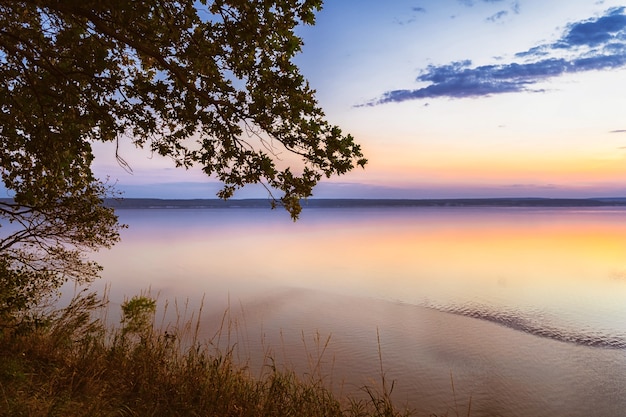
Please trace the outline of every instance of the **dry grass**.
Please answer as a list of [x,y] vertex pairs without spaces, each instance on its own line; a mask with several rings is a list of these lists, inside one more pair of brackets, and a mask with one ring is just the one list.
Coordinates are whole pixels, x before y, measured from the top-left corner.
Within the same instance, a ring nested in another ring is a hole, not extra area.
[[[259,376],[253,376],[246,366],[235,362],[232,348],[218,349],[211,341],[200,343],[197,339],[199,321],[187,322],[166,331],[153,330],[154,304],[148,296],[134,297],[123,304],[123,319],[114,331],[106,327],[106,304],[93,295],[84,295],[77,298],[66,309],[48,313],[36,324],[19,330],[0,326],[0,416],[238,416],[294,416],[303,417],[310,416],[397,417],[410,415],[409,410],[395,408],[390,396],[393,389],[384,378],[381,362],[382,389],[363,387],[368,398],[356,400],[350,397],[338,398],[326,387],[322,373],[312,371],[304,377],[278,367],[271,357],[267,357],[264,372]],[[319,347],[322,354],[327,345],[327,341]]]

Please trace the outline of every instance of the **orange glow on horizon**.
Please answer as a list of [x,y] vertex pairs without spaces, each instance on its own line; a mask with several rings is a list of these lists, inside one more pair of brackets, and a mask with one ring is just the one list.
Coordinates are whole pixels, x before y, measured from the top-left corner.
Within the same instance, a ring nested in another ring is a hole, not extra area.
[[[467,147],[460,149],[449,146],[426,146],[400,141],[395,144],[391,142],[387,148],[378,148],[366,150],[369,163],[364,171],[356,170],[348,175],[359,182],[395,185],[406,185],[422,182],[434,184],[495,184],[506,185],[518,183],[526,183],[572,185],[576,183],[583,185],[602,183],[626,182],[626,153],[622,150],[598,150],[594,152],[578,149],[562,151],[556,150],[547,150],[541,151],[528,149],[516,151],[500,149],[482,153],[480,148]],[[399,152],[399,148],[406,146],[405,152]]]

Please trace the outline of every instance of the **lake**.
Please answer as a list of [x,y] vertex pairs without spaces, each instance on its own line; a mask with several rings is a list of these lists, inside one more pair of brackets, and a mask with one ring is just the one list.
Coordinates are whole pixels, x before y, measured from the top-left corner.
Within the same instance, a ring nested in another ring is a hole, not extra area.
[[117,210],[122,222],[129,224],[117,246],[96,256],[104,267],[103,279],[93,284],[96,289],[108,284],[113,307],[125,298],[149,289],[170,312],[156,319],[166,325],[173,320],[171,313],[177,304],[179,315],[196,316],[202,302],[201,337],[211,338],[218,331],[222,318],[226,316],[228,331],[223,328],[220,343],[237,343],[237,356],[256,372],[262,372],[262,358],[268,355],[303,374],[320,372],[335,391],[360,395],[363,384],[381,388],[381,366],[388,384],[395,381],[392,397],[397,405],[406,404],[423,414],[466,415],[471,400],[471,416],[618,416],[626,411],[626,208],[503,208],[355,207],[351,208],[305,208],[298,222],[293,223],[285,211],[253,208]]

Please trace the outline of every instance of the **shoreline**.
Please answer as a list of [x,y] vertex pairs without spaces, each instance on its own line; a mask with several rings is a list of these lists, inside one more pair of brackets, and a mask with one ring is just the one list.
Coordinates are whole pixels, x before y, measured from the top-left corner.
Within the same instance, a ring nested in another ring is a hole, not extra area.
[[[527,208],[531,207],[544,208],[588,208],[611,207],[626,207],[626,198],[470,198],[448,199],[319,199],[314,198],[302,201],[303,209],[312,208],[369,208],[420,207],[435,208],[442,207],[514,207]],[[227,208],[260,208],[267,209],[271,204],[270,199],[232,199],[228,200],[214,199],[167,199],[145,198],[124,198],[120,199],[105,199],[105,205],[119,209],[135,209],[168,208],[172,209],[183,208],[204,208],[208,209]]]

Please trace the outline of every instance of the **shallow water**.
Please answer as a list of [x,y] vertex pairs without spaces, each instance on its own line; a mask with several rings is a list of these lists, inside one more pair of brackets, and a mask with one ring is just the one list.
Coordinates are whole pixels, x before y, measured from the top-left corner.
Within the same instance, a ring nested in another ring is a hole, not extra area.
[[179,310],[188,298],[190,312],[196,310],[204,297],[201,335],[212,337],[225,310],[237,331],[230,338],[238,343],[238,354],[258,372],[262,372],[260,357],[269,352],[279,361],[306,373],[321,371],[335,389],[353,393],[364,384],[381,386],[380,361],[388,383],[395,379],[393,398],[422,412],[466,415],[471,398],[471,416],[621,416],[626,408],[626,209],[430,208],[396,208],[304,209],[301,220],[294,224],[283,211],[240,209],[188,209],[119,210],[120,219],[129,225],[116,248],[96,255],[105,268],[104,277],[95,287],[110,283],[113,304],[149,288],[163,300],[179,300]]

